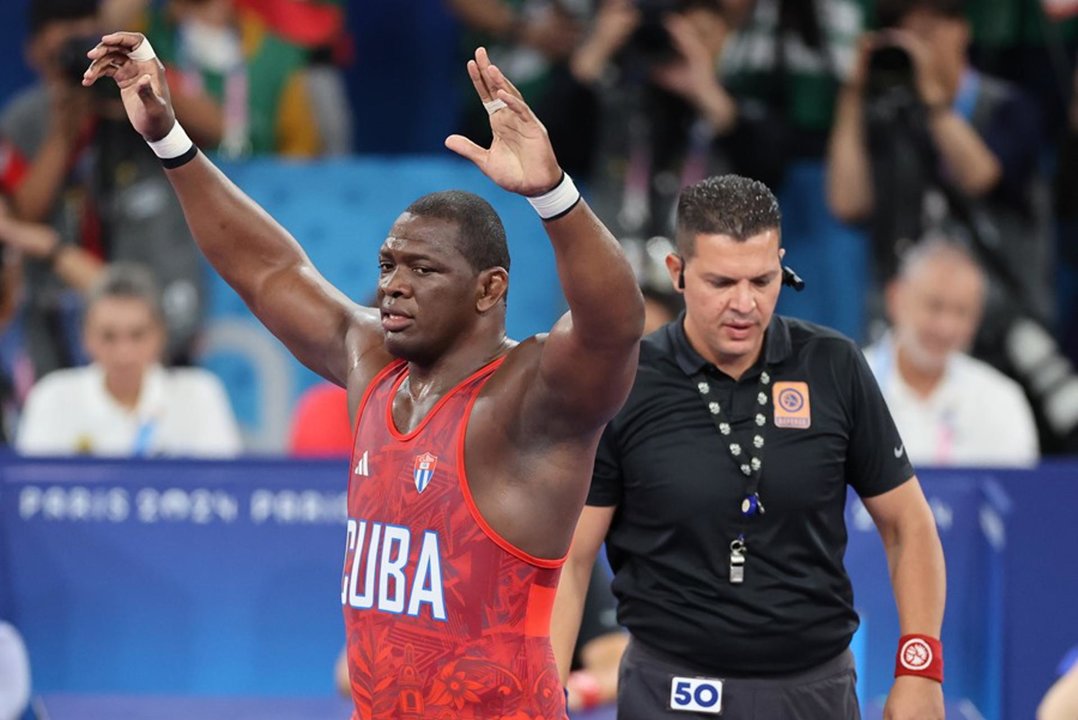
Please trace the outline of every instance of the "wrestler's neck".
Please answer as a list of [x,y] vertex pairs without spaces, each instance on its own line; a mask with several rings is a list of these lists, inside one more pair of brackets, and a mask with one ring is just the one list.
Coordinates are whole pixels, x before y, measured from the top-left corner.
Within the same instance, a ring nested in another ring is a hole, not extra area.
[[457,344],[452,350],[441,354],[438,358],[430,362],[409,361],[407,391],[416,402],[432,396],[441,396],[481,368],[513,347],[516,343],[506,337],[503,330],[499,335],[486,338],[482,341],[471,341]]

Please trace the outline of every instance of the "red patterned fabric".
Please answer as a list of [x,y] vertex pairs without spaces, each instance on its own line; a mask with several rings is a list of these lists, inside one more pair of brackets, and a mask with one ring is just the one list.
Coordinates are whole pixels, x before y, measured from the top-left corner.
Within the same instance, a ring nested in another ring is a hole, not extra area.
[[463,449],[468,417],[480,390],[502,361],[496,359],[448,393],[416,428],[405,435],[397,431],[392,420],[392,399],[408,374],[405,362],[392,363],[371,383],[362,405],[352,454],[348,501],[348,542],[342,581],[342,601],[346,626],[349,669],[356,720],[563,720],[567,715],[549,638],[549,622],[561,561],[532,558],[495,534],[478,513],[467,486]]

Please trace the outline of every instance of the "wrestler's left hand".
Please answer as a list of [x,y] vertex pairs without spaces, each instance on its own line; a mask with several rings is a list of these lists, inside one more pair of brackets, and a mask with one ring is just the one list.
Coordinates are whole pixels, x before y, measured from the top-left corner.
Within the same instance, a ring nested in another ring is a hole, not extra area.
[[483,148],[461,135],[451,135],[444,143],[450,149],[475,163],[480,170],[503,189],[527,196],[539,195],[552,189],[561,179],[562,173],[545,128],[525,101],[520,92],[489,59],[484,48],[478,48],[474,59],[468,62],[467,69],[478,96],[488,110],[493,139],[490,148]]

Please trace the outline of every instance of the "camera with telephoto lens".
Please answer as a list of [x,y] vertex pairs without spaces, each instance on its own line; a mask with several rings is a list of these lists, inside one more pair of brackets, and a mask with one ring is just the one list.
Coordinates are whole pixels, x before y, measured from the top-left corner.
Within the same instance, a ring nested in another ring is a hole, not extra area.
[[[61,75],[69,83],[80,86],[85,72],[91,63],[86,54],[97,45],[101,38],[91,35],[69,37],[60,47],[56,59]],[[114,82],[110,80],[97,82],[88,89],[97,99],[113,99],[119,97],[119,90]]]
[[629,46],[637,57],[650,64],[664,62],[675,58],[676,52],[672,40],[664,24],[665,17],[682,9],[682,0],[636,0],[635,4],[640,16],[640,21],[629,42]]
[[888,124],[901,123],[921,123],[924,108],[916,86],[913,58],[906,49],[896,44],[882,44],[871,51],[868,60],[864,94],[867,114],[874,121]]
[[87,53],[98,44],[99,38],[94,36],[80,36],[69,37],[60,47],[56,57],[57,65],[63,78],[70,83],[81,84],[85,72],[91,62],[87,57]]
[[907,49],[895,44],[884,44],[873,49],[869,55],[866,82],[866,93],[868,97],[876,97],[898,90],[914,91],[914,70],[913,61]]

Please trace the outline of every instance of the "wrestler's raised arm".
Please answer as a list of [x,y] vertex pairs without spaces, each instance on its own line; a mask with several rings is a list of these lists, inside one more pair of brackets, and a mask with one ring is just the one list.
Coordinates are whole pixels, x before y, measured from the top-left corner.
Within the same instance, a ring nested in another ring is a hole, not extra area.
[[359,307],[322,277],[295,239],[191,145],[176,120],[163,67],[145,37],[139,33],[121,32],[109,34],[87,55],[92,60],[82,84],[90,85],[102,78],[111,77],[120,88],[123,105],[134,128],[163,156],[167,175],[181,203],[193,236],[210,263],[243,299],[257,317],[300,361],[330,381],[345,387],[350,369],[367,350],[381,350],[382,334],[376,311]]

